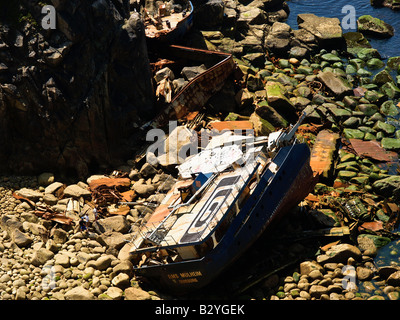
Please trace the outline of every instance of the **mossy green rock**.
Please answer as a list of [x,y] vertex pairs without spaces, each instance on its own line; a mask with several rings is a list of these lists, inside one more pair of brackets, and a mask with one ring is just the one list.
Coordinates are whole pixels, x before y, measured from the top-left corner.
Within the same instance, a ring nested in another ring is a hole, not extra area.
[[382,131],[389,135],[393,134],[395,132],[396,128],[394,126],[381,121],[376,121],[378,122],[374,125],[373,129],[377,131]]
[[357,176],[357,172],[351,171],[341,170],[340,172],[339,170],[338,177],[344,180],[350,180],[352,178]]
[[342,62],[342,59],[336,55],[331,53],[326,53],[321,56],[322,59],[329,62]]
[[397,70],[400,66],[400,56],[396,56],[398,57],[392,57],[388,59],[387,66],[391,69],[393,70]]
[[365,135],[365,133],[357,129],[344,128],[343,133],[346,139],[363,139]]
[[372,58],[367,61],[367,67],[372,70],[380,69],[384,67],[385,65],[385,63],[381,60],[377,58]]
[[387,70],[382,70],[373,77],[373,83],[379,86],[383,85],[388,82],[394,82],[393,78]]
[[372,186],[374,190],[376,193],[385,197],[394,197],[395,199],[399,199],[400,197],[400,176],[389,176],[389,177],[375,181]]
[[356,108],[356,110],[363,112],[363,114],[367,116],[371,116],[377,112],[378,110],[378,106],[374,104],[359,104]]
[[383,115],[390,116],[395,116],[399,114],[399,110],[396,106],[392,100],[387,100],[389,101],[385,101],[381,106],[380,111]]
[[394,30],[392,26],[377,18],[373,17],[370,15],[364,15],[359,17],[357,21],[358,31],[364,34],[365,35],[369,35],[384,38],[388,38],[393,36],[394,34]]
[[376,49],[372,48],[362,48],[364,49],[360,49],[357,53],[357,57],[362,60],[366,61],[371,59],[374,58],[381,58],[380,54],[379,53]]
[[392,99],[396,98],[400,96],[400,89],[392,82],[388,82],[384,84],[381,86],[380,91],[390,99]]
[[384,149],[391,150],[400,149],[400,139],[392,138],[388,138],[384,137],[386,138],[382,138],[381,144]]

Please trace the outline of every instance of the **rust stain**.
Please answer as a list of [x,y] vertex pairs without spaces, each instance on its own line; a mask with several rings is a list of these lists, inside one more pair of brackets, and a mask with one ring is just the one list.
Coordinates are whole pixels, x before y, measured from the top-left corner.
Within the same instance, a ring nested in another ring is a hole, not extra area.
[[367,157],[371,158],[375,160],[388,162],[389,161],[395,161],[398,157],[397,153],[387,151],[383,148],[381,146],[379,142],[375,140],[369,141],[365,141],[357,139],[350,139],[350,143],[353,148],[358,155],[362,157]]
[[314,174],[318,174],[323,177],[327,178],[333,164],[333,154],[336,149],[336,142],[340,135],[336,133],[332,133],[327,130],[324,130],[318,133],[314,146],[311,153],[310,164]]

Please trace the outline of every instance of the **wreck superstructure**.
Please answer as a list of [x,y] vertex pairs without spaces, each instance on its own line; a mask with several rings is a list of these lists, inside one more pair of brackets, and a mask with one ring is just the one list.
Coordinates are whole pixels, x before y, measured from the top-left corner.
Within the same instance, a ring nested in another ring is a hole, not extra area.
[[142,15],[144,16],[145,32],[147,39],[171,43],[184,36],[193,24],[193,6],[191,2],[187,0],[155,1],[153,0],[146,0],[143,8],[142,9]]
[[143,276],[178,293],[200,288],[209,283],[249,248],[273,222],[279,219],[308,194],[313,186],[314,179],[309,163],[310,151],[307,145],[297,141],[294,136],[297,125],[289,132],[272,133],[269,137],[258,137],[248,144],[249,137],[235,138],[236,143],[225,145],[213,146],[189,158],[179,166],[180,178],[141,229],[138,237],[133,242],[131,253],[133,257],[135,275]]

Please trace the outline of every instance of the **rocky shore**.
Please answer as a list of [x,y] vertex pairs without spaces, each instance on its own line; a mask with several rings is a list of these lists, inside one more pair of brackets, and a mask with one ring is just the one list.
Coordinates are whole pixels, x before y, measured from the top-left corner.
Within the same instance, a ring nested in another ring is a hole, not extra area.
[[[309,14],[298,15],[299,30],[293,30],[284,21],[291,10],[283,1],[227,1],[207,1],[197,13],[198,28],[191,33],[188,45],[232,53],[243,74],[239,90],[230,82],[208,102],[218,106],[218,120],[247,119],[253,124],[256,134],[266,134],[295,122],[303,110],[308,114],[297,135],[314,148],[326,133],[332,140],[325,167],[314,190],[289,216],[282,228],[281,235],[296,236],[298,240],[287,245],[277,244],[280,254],[289,258],[304,256],[304,261],[292,264],[290,270],[278,271],[250,286],[241,297],[249,299],[295,300],[368,300],[383,299],[398,300],[400,296],[400,272],[397,228],[399,215],[400,182],[397,158],[400,147],[399,99],[400,95],[400,57],[392,57],[385,63],[378,51],[371,47],[363,32],[343,33],[338,19],[319,17]],[[44,173],[38,176],[0,176],[0,300],[41,300],[45,299],[70,300],[153,300],[178,298],[145,286],[134,277],[128,251],[140,225],[148,219],[152,209],[140,204],[126,208],[104,205],[96,220],[92,205],[96,189],[91,183],[96,180],[123,177],[120,192],[134,192],[137,200],[160,201],[174,180],[160,163],[140,165],[131,159],[114,171],[68,183],[51,173]],[[310,254],[306,247],[310,232],[318,239],[319,249]],[[359,151],[360,141],[364,143],[374,142],[379,149],[371,154]],[[390,248],[390,261],[378,260],[380,248]],[[89,217],[89,231],[80,230],[79,221],[86,213]],[[330,234],[314,235],[322,230]],[[214,113],[209,119],[217,119]]]

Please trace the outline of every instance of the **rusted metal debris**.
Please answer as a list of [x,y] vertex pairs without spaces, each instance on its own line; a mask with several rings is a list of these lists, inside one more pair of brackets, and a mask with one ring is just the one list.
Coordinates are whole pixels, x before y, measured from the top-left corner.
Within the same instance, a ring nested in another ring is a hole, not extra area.
[[63,224],[65,224],[69,225],[72,223],[72,219],[68,218],[65,214],[55,212],[54,210],[47,206],[41,206],[37,207],[35,203],[31,200],[22,196],[21,196],[14,192],[13,197],[18,200],[27,202],[34,211],[35,215],[44,219],[49,220]]
[[32,201],[29,199],[19,195],[15,192],[14,191],[13,196],[14,198],[18,200],[27,202],[30,206],[31,208],[35,208],[36,206],[36,204]]
[[115,206],[120,202],[129,202],[133,201],[136,197],[135,191],[130,189],[131,182],[129,178],[120,178],[102,178],[94,180],[89,183],[89,187],[92,193],[92,203],[99,207],[99,213],[105,216],[109,214],[114,215],[125,215],[129,213],[130,208],[124,205],[122,206]]
[[116,188],[118,189],[123,188],[130,187],[130,183],[131,183],[129,178],[101,178],[91,181],[89,184],[90,189],[93,191],[102,186],[109,188]]
[[366,157],[371,158],[378,161],[383,161],[387,162],[390,161],[394,161],[398,159],[397,153],[387,151],[383,148],[381,146],[379,142],[375,140],[370,141],[366,141],[357,139],[349,139],[351,145],[357,154],[362,157]]
[[45,206],[47,207],[39,207],[34,211],[35,215],[44,219],[49,220],[63,224],[70,225],[71,225],[73,220],[62,213],[58,213],[49,207]]
[[324,130],[318,133],[314,146],[311,153],[310,164],[314,174],[317,174],[325,178],[328,178],[330,172],[333,168],[333,155],[336,149],[336,143],[339,138],[339,134],[330,132],[328,130]]
[[244,120],[241,120],[237,121],[214,121],[209,123],[208,126],[209,129],[213,130],[224,131],[222,130],[238,131],[240,130],[245,132],[251,130],[253,130],[253,124],[249,121]]

